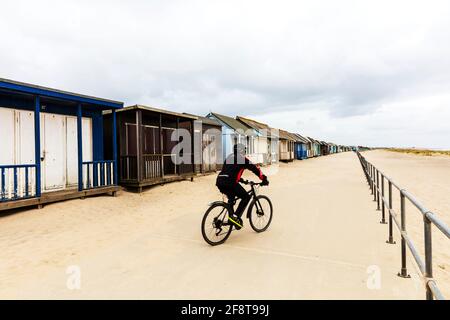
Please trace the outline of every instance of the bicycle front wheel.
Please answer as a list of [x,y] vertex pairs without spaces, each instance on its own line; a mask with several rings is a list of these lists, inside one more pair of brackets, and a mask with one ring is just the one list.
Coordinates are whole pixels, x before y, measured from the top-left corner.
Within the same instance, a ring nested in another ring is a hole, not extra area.
[[221,244],[225,242],[230,235],[232,230],[232,226],[228,221],[229,214],[229,210],[228,206],[224,203],[215,203],[207,210],[203,218],[202,223],[202,234],[205,241],[209,244],[213,246]]
[[272,220],[273,212],[273,208],[272,204],[270,200],[267,196],[259,195],[252,202],[249,207],[248,215],[251,227],[256,232],[262,232],[266,230],[269,226]]

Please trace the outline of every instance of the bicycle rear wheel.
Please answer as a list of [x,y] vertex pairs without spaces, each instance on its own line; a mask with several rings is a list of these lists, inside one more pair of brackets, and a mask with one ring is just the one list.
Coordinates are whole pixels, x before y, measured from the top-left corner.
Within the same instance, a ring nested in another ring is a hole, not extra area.
[[271,202],[268,197],[263,195],[258,195],[252,202],[249,207],[248,212],[248,216],[252,229],[256,232],[262,232],[266,230],[269,226],[272,220],[273,212],[273,207]]
[[205,241],[209,244],[213,246],[221,244],[225,242],[230,235],[232,230],[232,225],[228,221],[229,214],[229,210],[228,206],[224,203],[216,203],[210,206],[204,215],[202,222],[202,235]]

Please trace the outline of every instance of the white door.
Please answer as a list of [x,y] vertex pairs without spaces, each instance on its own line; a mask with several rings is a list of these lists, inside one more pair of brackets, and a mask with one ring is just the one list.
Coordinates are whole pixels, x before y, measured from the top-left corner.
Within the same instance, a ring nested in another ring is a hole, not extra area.
[[17,135],[17,146],[16,148],[17,152],[16,154],[17,164],[35,164],[35,158],[34,119],[34,112],[30,111],[16,110],[16,121],[18,125],[16,133]]
[[[0,108],[0,132],[1,142],[0,161],[0,165],[15,165],[15,118],[13,109],[4,108]],[[4,171],[4,175],[0,175],[0,186],[5,187],[0,189],[0,198],[11,198],[13,195],[13,170],[8,170],[8,169]]]
[[[58,133],[61,128],[59,126],[61,120],[63,125],[62,129],[64,132],[59,139],[53,140],[52,137],[47,138],[47,130],[44,129],[45,133],[44,139],[45,143],[42,147],[45,153],[45,161],[41,164],[47,168],[47,164],[57,166],[57,173],[61,175],[61,167],[63,172],[60,178],[53,176],[45,182],[45,190],[51,190],[74,187],[78,186],[78,151],[77,128],[77,118],[72,116],[64,116],[45,114],[51,118],[45,117],[44,126],[47,126],[47,121],[51,122],[50,128],[54,128],[55,124],[53,119],[57,119]],[[83,162],[92,161],[93,156],[92,143],[92,120],[89,118],[82,118]],[[50,151],[50,155],[57,154],[59,160],[52,162],[56,157],[52,157],[50,162],[46,162]],[[55,143],[54,148],[48,148],[46,143]]]
[[41,156],[44,160],[41,162],[42,168],[42,186],[43,191],[47,191],[63,189],[66,185],[65,158],[66,153],[65,150],[66,137],[65,122],[65,117],[60,115],[43,113],[41,115],[41,122],[43,135],[43,139],[41,139]]
[[0,108],[0,130],[1,144],[0,161],[0,165],[11,165],[15,164],[15,118],[13,109],[5,108]]

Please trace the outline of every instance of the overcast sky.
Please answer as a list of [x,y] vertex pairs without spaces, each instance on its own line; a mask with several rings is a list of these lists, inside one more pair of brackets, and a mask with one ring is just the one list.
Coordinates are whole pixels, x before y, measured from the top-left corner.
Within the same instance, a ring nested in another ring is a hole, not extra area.
[[176,111],[203,114],[214,111],[232,116],[241,115],[264,121],[272,126],[340,144],[357,145],[450,148],[450,1],[379,1],[318,1],[251,1],[247,0],[165,1],[10,1],[0,0],[0,77],[123,101],[128,105],[139,103]]

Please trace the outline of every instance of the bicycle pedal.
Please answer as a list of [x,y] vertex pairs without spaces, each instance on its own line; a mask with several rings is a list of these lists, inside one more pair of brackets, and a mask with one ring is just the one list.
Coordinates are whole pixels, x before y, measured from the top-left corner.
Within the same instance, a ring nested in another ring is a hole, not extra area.
[[241,219],[238,217],[232,217],[234,218],[228,217],[229,221],[233,224],[236,229],[239,230],[243,227],[243,224],[242,219]]

